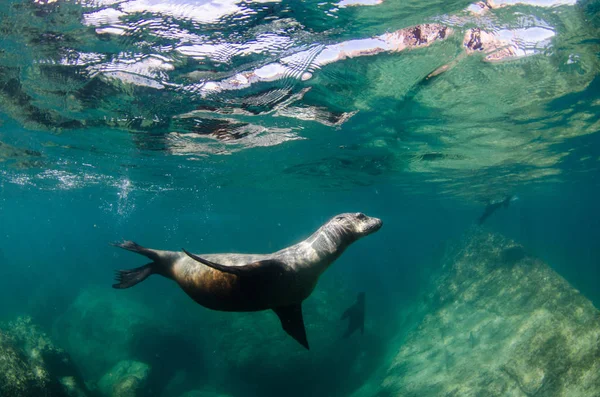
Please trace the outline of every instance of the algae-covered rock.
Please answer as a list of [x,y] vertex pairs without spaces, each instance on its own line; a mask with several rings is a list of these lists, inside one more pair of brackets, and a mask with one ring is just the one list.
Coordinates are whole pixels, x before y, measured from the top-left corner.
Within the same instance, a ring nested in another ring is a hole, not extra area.
[[113,290],[89,289],[81,293],[62,316],[58,318],[54,325],[53,332],[57,340],[71,352],[73,359],[81,370],[86,379],[98,379],[117,362],[131,358],[131,346],[137,330],[151,326],[156,318],[148,307],[124,294],[115,294]]
[[16,346],[14,341],[5,334],[0,331],[0,395],[14,396],[16,397],[27,396],[31,394],[41,394],[48,381],[45,371],[40,371],[30,365],[23,351]]
[[476,234],[469,239],[453,261],[446,265],[432,295],[432,310],[424,319],[418,328],[407,337],[389,368],[383,384],[382,395],[423,396],[551,396],[578,397],[600,395],[600,312],[565,280],[540,260],[527,255],[524,249],[513,242],[495,234]]
[[90,393],[80,378],[73,376],[65,376],[58,379],[63,388],[67,397],[85,397],[90,395]]
[[85,385],[79,375],[78,371],[65,351],[55,346],[48,336],[32,323],[31,318],[20,318],[10,323],[0,331],[0,396],[21,397],[37,396],[44,397],[84,397],[88,395]]
[[112,369],[105,374],[98,383],[98,388],[104,397],[139,397],[145,395],[144,391],[147,384],[150,368],[147,364],[140,362],[128,360],[124,360],[115,365]]

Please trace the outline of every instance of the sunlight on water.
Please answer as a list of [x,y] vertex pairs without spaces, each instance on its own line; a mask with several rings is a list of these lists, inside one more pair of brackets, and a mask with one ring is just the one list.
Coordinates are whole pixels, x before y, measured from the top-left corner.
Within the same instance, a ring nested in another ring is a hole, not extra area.
[[[0,94],[5,112],[28,127],[63,134],[55,139],[62,153],[43,153],[42,157],[58,155],[73,159],[71,140],[77,140],[84,126],[114,127],[131,132],[133,146],[157,158],[153,161],[171,163],[282,145],[303,152],[297,159],[273,156],[287,170],[286,177],[311,185],[309,176],[297,171],[321,162],[320,169],[342,171],[331,162],[349,161],[347,169],[361,180],[361,158],[338,148],[359,147],[376,153],[368,161],[375,165],[382,158],[377,175],[405,174],[416,173],[451,194],[459,194],[463,185],[508,185],[562,178],[567,170],[562,165],[569,151],[556,151],[556,144],[598,130],[597,101],[586,101],[590,117],[582,118],[583,112],[551,112],[552,102],[571,94],[592,92],[598,67],[594,37],[598,27],[586,22],[586,6],[569,1],[497,1],[448,10],[420,9],[415,1],[413,14],[399,13],[396,2],[288,3],[273,1],[131,1],[13,2],[2,6],[5,53],[1,63],[4,86]],[[37,176],[27,175],[33,165],[24,159],[27,147],[13,147],[8,155],[20,168],[7,176],[17,184],[54,178],[59,188],[75,188],[113,177],[104,164],[89,162],[98,174],[89,178],[80,174],[78,163]],[[339,150],[308,151],[305,139],[330,142]],[[495,193],[493,188],[472,191],[477,200]],[[530,169],[510,177],[510,168],[526,163]],[[330,171],[321,172],[323,183],[333,183]],[[148,183],[152,177],[140,173],[136,182]],[[10,49],[24,45],[27,51],[17,54]],[[376,183],[376,175],[365,175],[367,183]],[[527,109],[527,120],[521,120],[521,109]],[[194,174],[203,162],[189,166]],[[183,157],[171,161],[166,153]],[[24,28],[35,20],[35,30]],[[274,173],[268,180],[280,178]]]

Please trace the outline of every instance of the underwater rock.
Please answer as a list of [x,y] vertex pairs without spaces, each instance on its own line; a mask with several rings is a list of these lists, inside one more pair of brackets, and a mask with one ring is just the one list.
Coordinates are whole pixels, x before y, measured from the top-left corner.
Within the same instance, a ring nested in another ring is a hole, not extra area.
[[425,395],[452,396],[600,396],[600,312],[565,280],[540,260],[526,255],[521,247],[499,235],[489,234],[475,234],[469,239],[454,259],[445,266],[431,297],[434,304],[419,326],[407,336],[388,369],[381,395],[421,396]]
[[2,358],[0,361],[0,395],[5,395],[19,397],[34,394],[40,394],[48,381],[45,372],[37,373],[36,368],[32,368],[28,362],[23,351],[17,348],[12,340],[0,331],[0,355]]
[[25,317],[10,323],[0,331],[0,396],[23,397],[35,396],[54,397],[84,397],[89,395],[85,385],[74,365],[65,351],[55,346],[45,333],[32,323],[31,318]]
[[103,396],[110,397],[133,397],[147,395],[144,392],[147,382],[150,368],[147,364],[140,362],[128,360],[124,360],[115,365],[111,370],[104,375],[98,383],[98,387]]
[[83,381],[77,377],[71,376],[66,376],[59,379],[59,381],[68,397],[84,397],[92,395],[83,385]]
[[89,289],[83,291],[70,306],[65,313],[56,320],[53,329],[54,336],[72,355],[73,359],[86,379],[98,379],[117,362],[132,358],[131,351],[132,342],[136,335],[135,330],[151,327],[156,319],[149,308],[135,300],[123,295],[117,296],[109,289],[105,291],[100,289]]

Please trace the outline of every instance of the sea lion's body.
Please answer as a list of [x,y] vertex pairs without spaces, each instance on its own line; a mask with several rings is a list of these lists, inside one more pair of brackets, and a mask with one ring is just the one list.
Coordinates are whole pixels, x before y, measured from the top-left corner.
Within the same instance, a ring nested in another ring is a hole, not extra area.
[[267,260],[277,260],[286,264],[288,271],[284,271],[277,275],[277,279],[267,287],[255,292],[255,298],[251,300],[247,299],[249,291],[243,284],[243,280],[237,275],[216,270],[196,261],[183,252],[168,252],[174,259],[168,277],[172,279],[195,301],[201,305],[213,310],[242,312],[251,311],[260,311],[301,302],[311,294],[317,284],[319,273],[318,269],[325,270],[334,260],[331,255],[321,257],[316,254],[310,255],[306,252],[311,248],[303,241],[299,244],[271,254],[213,254],[199,255],[205,259],[229,267],[236,267]]
[[[202,264],[189,257],[185,253],[181,253],[179,259],[174,263],[172,277],[187,294],[199,304],[210,309],[222,311],[233,311],[240,312],[265,310],[273,307],[273,301],[284,301],[292,303],[289,298],[285,300],[285,296],[291,294],[273,287],[264,299],[251,301],[244,298],[239,277],[236,275],[219,271]],[[228,266],[240,266],[265,259],[270,255],[215,254],[202,256],[207,259]],[[290,280],[281,280],[283,284],[288,285]]]
[[[136,269],[119,271],[117,276],[119,283],[115,284],[114,288],[128,288],[142,281],[152,274],[158,274],[173,280],[198,304],[213,310],[239,312],[258,311],[272,309],[278,314],[287,332],[308,348],[304,331],[300,304],[313,292],[321,274],[338,258],[349,245],[358,239],[381,228],[381,220],[360,214],[341,214],[329,221],[304,241],[270,254],[238,254],[234,253],[197,255],[186,252],[164,251],[145,248],[129,241],[117,244],[122,248],[142,254],[152,259],[152,263]],[[301,321],[302,330],[286,328],[285,321],[294,322],[294,327],[298,327]]]

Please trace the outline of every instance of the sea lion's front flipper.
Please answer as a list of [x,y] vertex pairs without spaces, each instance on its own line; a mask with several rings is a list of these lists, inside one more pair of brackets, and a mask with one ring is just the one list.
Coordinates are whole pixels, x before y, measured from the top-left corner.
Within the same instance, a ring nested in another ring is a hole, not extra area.
[[286,332],[307,349],[309,349],[303,317],[301,303],[293,305],[275,308],[273,310],[278,316],[281,322],[283,328]]

